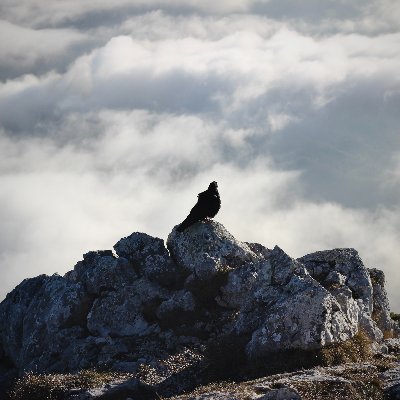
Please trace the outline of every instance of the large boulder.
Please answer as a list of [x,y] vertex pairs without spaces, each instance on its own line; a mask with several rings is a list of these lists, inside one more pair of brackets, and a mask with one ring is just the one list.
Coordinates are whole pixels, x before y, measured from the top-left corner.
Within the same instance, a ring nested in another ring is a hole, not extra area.
[[168,237],[167,241],[167,245],[172,257],[179,266],[189,274],[198,279],[206,281],[212,279],[216,275],[241,266],[247,263],[256,261],[261,259],[262,255],[253,251],[248,244],[237,240],[228,232],[222,224],[214,221],[210,222],[199,222],[186,229],[184,232],[179,232],[175,227]]
[[297,260],[304,264],[310,274],[314,278],[334,296],[341,305],[342,309],[350,316],[358,309],[358,324],[363,331],[373,340],[378,341],[382,340],[383,334],[376,323],[373,318],[374,303],[373,292],[373,288],[369,271],[364,265],[356,250],[352,249],[342,249],[338,249],[319,251],[302,257]]
[[[192,367],[209,356],[214,343],[215,354],[243,354],[242,363],[274,353],[290,350],[309,351],[350,339],[362,328],[373,340],[380,341],[391,325],[383,275],[377,270],[367,270],[354,249],[338,249],[314,253],[295,260],[278,247],[270,250],[260,244],[237,241],[218,221],[197,222],[183,232],[173,229],[168,238],[166,248],[163,240],[138,232],[122,239],[114,246],[115,252],[107,250],[89,252],[64,276],[40,276],[24,281],[13,290],[0,305],[0,355],[17,371],[64,372],[99,366],[142,374],[145,363],[153,380],[159,383],[165,380],[169,391],[176,386],[177,380],[188,381],[185,369],[196,375]],[[187,350],[199,355],[182,364],[181,353]]]
[[41,288],[49,278],[47,275],[39,275],[37,277],[23,280],[14,290],[7,295],[5,300],[0,304],[0,341],[2,345],[2,351],[11,361],[16,366],[22,364],[21,355],[21,348],[25,345],[24,328],[24,320],[30,305]]
[[87,324],[89,332],[93,335],[102,337],[113,336],[123,336],[136,334],[139,335],[144,334],[150,327],[138,310],[140,302],[134,294],[133,296],[127,291],[124,290],[120,292],[112,292],[103,298],[99,298],[94,301],[93,306],[88,316]]
[[[85,291],[82,284],[69,282],[59,275],[54,275],[50,277],[41,276],[24,281],[21,285],[8,295],[5,301],[1,304],[0,311],[2,318],[2,334],[3,348],[7,357],[20,369],[42,371],[47,370],[52,364],[56,363],[61,354],[65,352],[65,343],[63,339],[65,335],[71,339],[75,336],[82,335],[83,328],[86,324],[86,317],[91,304],[91,299]],[[71,327],[73,332],[71,336]]]
[[166,248],[162,239],[153,237],[144,233],[134,232],[130,236],[123,238],[117,242],[114,246],[115,251],[118,256],[129,260],[140,275],[144,276],[150,280],[158,283],[164,286],[173,286],[180,283],[182,276],[182,271],[174,262],[170,256]]
[[371,313],[373,309],[373,291],[369,272],[363,263],[356,250],[347,248],[343,249],[336,249],[316,252],[299,258],[298,261],[304,264],[311,276],[313,277],[325,287],[329,288],[336,284],[345,285],[351,290],[353,298],[357,300],[363,311]]
[[[342,308],[339,302],[328,291],[309,275],[304,265],[293,259],[276,246],[269,256],[268,260],[261,265],[257,277],[247,289],[248,293],[247,299],[241,303],[240,312],[234,326],[238,334],[251,333],[251,339],[247,345],[246,352],[250,358],[258,358],[273,352],[296,349],[307,350],[319,349],[325,345],[350,339],[358,332],[358,308],[349,316]],[[231,273],[236,276],[237,271]]]

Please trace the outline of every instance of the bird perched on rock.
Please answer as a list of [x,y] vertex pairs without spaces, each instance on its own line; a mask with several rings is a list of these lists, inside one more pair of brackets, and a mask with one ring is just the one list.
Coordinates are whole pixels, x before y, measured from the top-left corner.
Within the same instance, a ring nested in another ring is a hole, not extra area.
[[198,194],[198,201],[192,209],[186,219],[178,226],[177,231],[182,232],[190,226],[197,222],[205,219],[214,217],[218,212],[220,208],[221,204],[220,198],[218,190],[217,182],[214,181],[209,184],[209,186],[207,190]]

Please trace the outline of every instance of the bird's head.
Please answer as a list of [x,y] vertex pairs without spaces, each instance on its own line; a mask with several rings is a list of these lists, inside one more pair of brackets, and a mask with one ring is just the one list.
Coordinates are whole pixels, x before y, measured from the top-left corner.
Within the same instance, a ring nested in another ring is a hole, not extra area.
[[217,190],[218,186],[216,181],[214,181],[210,183],[208,189],[209,190]]

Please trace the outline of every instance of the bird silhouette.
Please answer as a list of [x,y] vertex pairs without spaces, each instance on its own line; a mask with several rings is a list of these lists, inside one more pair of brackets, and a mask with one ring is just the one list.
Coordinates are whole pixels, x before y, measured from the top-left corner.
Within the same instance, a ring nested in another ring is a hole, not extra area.
[[178,226],[177,231],[182,232],[189,227],[195,223],[203,220],[207,218],[211,218],[215,216],[218,212],[220,208],[221,204],[220,198],[218,190],[217,182],[214,181],[209,184],[209,186],[207,190],[198,194],[198,199],[196,204],[191,210],[189,214],[183,222]]

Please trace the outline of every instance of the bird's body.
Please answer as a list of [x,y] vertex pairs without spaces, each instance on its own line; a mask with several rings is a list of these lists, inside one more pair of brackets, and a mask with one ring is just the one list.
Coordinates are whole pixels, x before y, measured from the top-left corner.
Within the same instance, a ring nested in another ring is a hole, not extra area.
[[218,212],[220,208],[221,203],[217,186],[217,182],[211,182],[207,190],[198,194],[198,201],[192,209],[186,219],[178,226],[177,231],[182,232],[186,229],[193,224],[197,222],[205,219],[214,217]]

